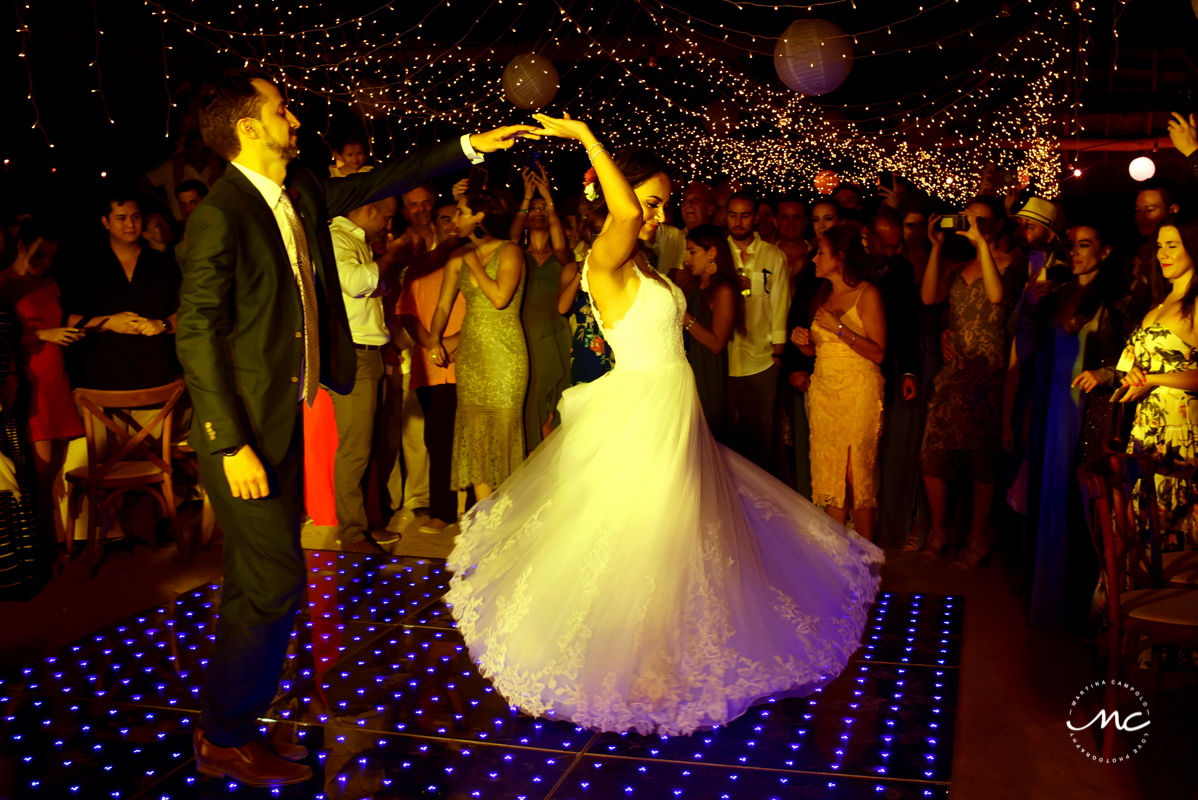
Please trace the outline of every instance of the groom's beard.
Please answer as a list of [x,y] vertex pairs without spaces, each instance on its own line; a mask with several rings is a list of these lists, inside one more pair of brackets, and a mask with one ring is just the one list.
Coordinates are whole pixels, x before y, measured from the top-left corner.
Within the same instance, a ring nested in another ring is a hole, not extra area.
[[288,164],[298,158],[299,152],[298,142],[294,144],[290,143],[282,145],[272,141],[268,143],[268,147],[275,152]]

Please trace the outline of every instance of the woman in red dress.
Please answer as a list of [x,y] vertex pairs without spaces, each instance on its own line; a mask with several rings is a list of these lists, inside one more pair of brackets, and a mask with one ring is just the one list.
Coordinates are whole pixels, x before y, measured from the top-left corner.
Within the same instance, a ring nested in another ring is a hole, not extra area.
[[46,275],[60,245],[52,232],[36,222],[26,222],[18,235],[17,257],[13,265],[0,274],[0,294],[7,300],[21,324],[21,358],[29,388],[28,405],[28,436],[33,445],[34,463],[38,477],[40,517],[45,520],[52,506],[52,482],[62,464],[68,439],[84,436],[84,426],[71,396],[71,389],[65,369],[63,349],[84,335],[81,328],[62,327],[63,317],[56,281]]

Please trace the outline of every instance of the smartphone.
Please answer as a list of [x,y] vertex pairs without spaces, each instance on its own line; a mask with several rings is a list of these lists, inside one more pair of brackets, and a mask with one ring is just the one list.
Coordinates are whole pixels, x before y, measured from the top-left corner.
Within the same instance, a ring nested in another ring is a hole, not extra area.
[[479,166],[475,166],[471,168],[468,180],[467,191],[471,193],[476,193],[485,189],[487,184],[487,179],[489,174],[487,169]]
[[1042,273],[1046,265],[1046,252],[1041,250],[1033,250],[1028,253],[1029,267],[1032,274],[1041,274],[1041,280],[1048,280],[1047,273]]
[[963,214],[954,214],[952,215],[946,215],[941,218],[938,226],[940,230],[949,231],[966,231],[970,229],[970,223],[968,217]]
[[893,191],[895,186],[894,179],[894,175],[892,171],[884,171],[879,173],[877,181],[878,181],[878,186]]
[[526,154],[526,158],[525,162],[527,167],[535,172],[539,172],[542,168],[542,158],[541,153],[537,150],[531,150]]

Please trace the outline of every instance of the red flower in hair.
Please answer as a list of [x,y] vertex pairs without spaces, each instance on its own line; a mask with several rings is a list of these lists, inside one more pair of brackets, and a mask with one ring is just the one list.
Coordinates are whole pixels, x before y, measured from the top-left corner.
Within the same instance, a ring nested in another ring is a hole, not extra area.
[[598,196],[598,192],[595,186],[597,179],[597,175],[595,170],[592,166],[585,174],[583,183],[584,189],[584,196],[587,200],[592,201],[596,200]]

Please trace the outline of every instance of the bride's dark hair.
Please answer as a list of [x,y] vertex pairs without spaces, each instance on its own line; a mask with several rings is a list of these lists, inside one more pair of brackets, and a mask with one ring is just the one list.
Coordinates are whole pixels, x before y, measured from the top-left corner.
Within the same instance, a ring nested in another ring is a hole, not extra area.
[[[664,173],[668,178],[672,178],[670,165],[653,151],[643,147],[636,146],[620,149],[613,157],[614,163],[633,189],[646,182],[655,175]],[[600,209],[606,210],[606,200],[598,180],[593,184],[598,195],[596,200],[587,202],[586,213],[590,214]]]

